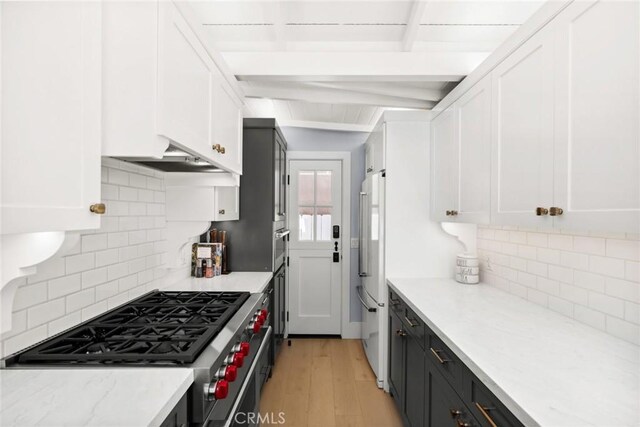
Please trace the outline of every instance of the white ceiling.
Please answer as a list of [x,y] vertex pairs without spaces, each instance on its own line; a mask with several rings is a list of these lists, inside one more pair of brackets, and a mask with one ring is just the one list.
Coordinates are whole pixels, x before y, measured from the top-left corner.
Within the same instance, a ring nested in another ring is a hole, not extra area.
[[431,0],[341,1],[305,0],[283,1],[230,1],[209,0],[191,2],[193,9],[203,25],[214,49],[218,50],[239,80],[248,98],[246,114],[256,116],[275,116],[284,126],[287,122],[304,126],[362,130],[373,125],[384,108],[408,108],[429,109],[478,65],[541,6],[544,1],[497,0],[487,1]]

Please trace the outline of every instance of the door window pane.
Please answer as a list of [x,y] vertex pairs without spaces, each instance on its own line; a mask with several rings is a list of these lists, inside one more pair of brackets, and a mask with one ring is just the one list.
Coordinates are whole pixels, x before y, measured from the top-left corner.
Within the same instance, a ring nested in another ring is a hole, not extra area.
[[316,171],[316,205],[326,206],[328,205],[332,205],[332,171]]
[[312,241],[313,239],[314,207],[298,207],[299,223],[299,241]]
[[332,232],[331,234],[332,226],[332,207],[316,207],[316,241],[327,241],[331,240]]
[[315,196],[314,191],[315,187],[314,178],[314,171],[300,171],[298,174],[298,204],[302,206],[311,206],[315,204]]

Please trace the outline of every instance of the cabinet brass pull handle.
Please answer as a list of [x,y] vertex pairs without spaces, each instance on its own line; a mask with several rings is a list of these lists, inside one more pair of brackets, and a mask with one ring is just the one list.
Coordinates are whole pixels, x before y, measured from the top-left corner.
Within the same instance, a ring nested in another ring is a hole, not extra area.
[[476,406],[483,416],[491,426],[492,427],[497,427],[497,425],[489,414],[488,412],[495,408],[487,407],[483,407],[480,403],[476,402],[474,402],[475,406]]
[[452,418],[454,419],[462,415],[462,411],[457,409],[450,409],[450,413]]
[[226,214],[225,213],[225,210],[223,209],[222,209],[217,212],[222,215]]
[[403,337],[407,335],[407,333],[405,331],[401,330],[396,330],[396,335]]
[[449,362],[451,362],[451,360],[442,358],[439,353],[443,352],[443,350],[435,350],[434,348],[430,348],[430,350],[440,364],[445,364]]
[[549,212],[549,210],[543,207],[537,207],[535,212],[537,216],[543,216],[548,214]]
[[558,207],[550,207],[549,211],[549,215],[552,216],[559,216],[563,214],[563,209]]
[[99,215],[105,214],[106,210],[106,205],[102,203],[97,203],[99,204],[92,204],[89,208],[90,212],[97,214],[101,214]]
[[413,323],[412,319],[411,321],[407,316],[404,316],[404,318],[411,328],[412,327],[416,327],[420,325],[417,323]]

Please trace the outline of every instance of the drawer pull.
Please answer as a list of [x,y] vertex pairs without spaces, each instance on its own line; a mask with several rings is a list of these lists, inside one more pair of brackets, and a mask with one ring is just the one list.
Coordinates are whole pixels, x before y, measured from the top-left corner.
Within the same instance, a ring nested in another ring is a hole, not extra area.
[[444,351],[442,350],[435,350],[434,348],[430,348],[431,351],[440,364],[445,364],[449,362],[451,362],[451,360],[442,358],[439,353],[441,353]]
[[457,423],[457,427],[473,427],[473,424],[462,420],[458,418],[456,421]]
[[489,424],[493,427],[497,427],[497,425],[489,414],[488,412],[493,409],[495,409],[496,408],[486,407],[482,406],[479,402],[474,402],[475,405]]
[[397,335],[401,337],[403,337],[407,335],[407,333],[405,331],[401,330],[397,330],[396,332],[396,336]]
[[412,319],[411,321],[407,316],[404,316],[404,318],[411,328],[412,327],[416,327],[420,325],[417,323],[413,323]]
[[452,418],[454,419],[462,415],[462,411],[457,409],[450,409],[450,413]]

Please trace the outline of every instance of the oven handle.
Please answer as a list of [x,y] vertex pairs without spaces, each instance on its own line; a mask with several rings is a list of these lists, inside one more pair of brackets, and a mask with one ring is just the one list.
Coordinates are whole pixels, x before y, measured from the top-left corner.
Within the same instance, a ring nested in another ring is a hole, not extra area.
[[274,240],[278,240],[290,234],[290,230],[288,229],[283,229],[285,230],[280,230],[276,231],[274,236]]
[[271,326],[269,326],[257,353],[246,377],[246,379],[241,388],[237,398],[230,412],[230,415],[226,421],[223,427],[229,427],[233,421],[244,396],[245,396],[247,389],[256,368],[256,365],[260,362],[260,357],[265,350],[268,345],[270,336],[272,332]]

